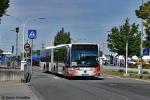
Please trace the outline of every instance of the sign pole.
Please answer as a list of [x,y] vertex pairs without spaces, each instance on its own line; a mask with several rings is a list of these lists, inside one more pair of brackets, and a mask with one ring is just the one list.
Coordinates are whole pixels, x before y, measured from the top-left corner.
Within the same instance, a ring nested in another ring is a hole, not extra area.
[[128,75],[128,40],[126,43],[126,75]]
[[30,57],[31,61],[31,75],[32,73],[32,61],[33,63],[32,58],[32,51],[33,43],[33,39],[31,39],[32,43],[31,41],[31,57],[30,55],[31,59]]
[[24,48],[26,52],[25,53],[25,58],[27,62],[27,54],[29,50],[30,52],[30,48],[31,48],[29,43],[27,42],[29,41],[27,41],[24,46]]
[[27,50],[25,54],[26,54],[26,63],[27,61]]
[[31,47],[31,72],[33,75],[33,66],[32,65],[33,61],[32,56],[33,44],[33,39],[36,39],[37,35],[36,34],[37,31],[34,29],[30,30],[28,30],[28,38],[32,40]]
[[33,66],[32,65],[33,61],[32,56],[33,44],[33,39],[30,40],[32,40],[31,47],[31,72],[33,75]]

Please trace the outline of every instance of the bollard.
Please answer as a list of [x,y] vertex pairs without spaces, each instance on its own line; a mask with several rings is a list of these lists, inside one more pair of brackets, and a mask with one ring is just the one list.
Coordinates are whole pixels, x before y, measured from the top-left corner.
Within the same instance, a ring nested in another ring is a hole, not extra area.
[[142,71],[142,69],[141,65],[138,65],[138,75],[141,75]]
[[24,67],[26,63],[26,61],[21,61],[21,69],[19,70],[24,71]]

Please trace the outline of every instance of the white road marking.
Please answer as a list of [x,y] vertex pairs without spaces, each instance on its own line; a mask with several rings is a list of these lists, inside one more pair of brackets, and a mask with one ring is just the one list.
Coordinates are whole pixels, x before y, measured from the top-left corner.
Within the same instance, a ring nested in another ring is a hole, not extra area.
[[116,77],[105,77],[107,78],[114,79]]
[[55,79],[61,79],[59,77],[55,76],[51,78]]

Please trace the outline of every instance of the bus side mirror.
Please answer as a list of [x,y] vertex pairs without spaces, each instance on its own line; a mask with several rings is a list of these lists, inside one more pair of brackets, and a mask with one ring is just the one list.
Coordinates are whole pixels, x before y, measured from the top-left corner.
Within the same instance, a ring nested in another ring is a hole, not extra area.
[[96,58],[96,62],[97,60],[99,63],[100,59],[101,58]]

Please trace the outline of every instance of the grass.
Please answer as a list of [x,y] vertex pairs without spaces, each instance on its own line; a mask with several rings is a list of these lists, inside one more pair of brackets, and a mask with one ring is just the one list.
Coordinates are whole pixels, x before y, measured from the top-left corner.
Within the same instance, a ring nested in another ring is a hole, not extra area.
[[139,73],[130,71],[128,72],[129,76],[124,76],[125,72],[124,70],[120,69],[120,70],[106,71],[104,71],[104,75],[107,76],[117,76],[127,78],[135,78],[139,79],[150,80],[150,73],[149,75],[148,71],[142,71],[144,72],[140,75],[137,74]]
[[105,71],[104,74],[105,75],[107,76],[108,75],[121,76],[123,76],[124,72],[120,72],[116,70],[112,70],[114,71]]

